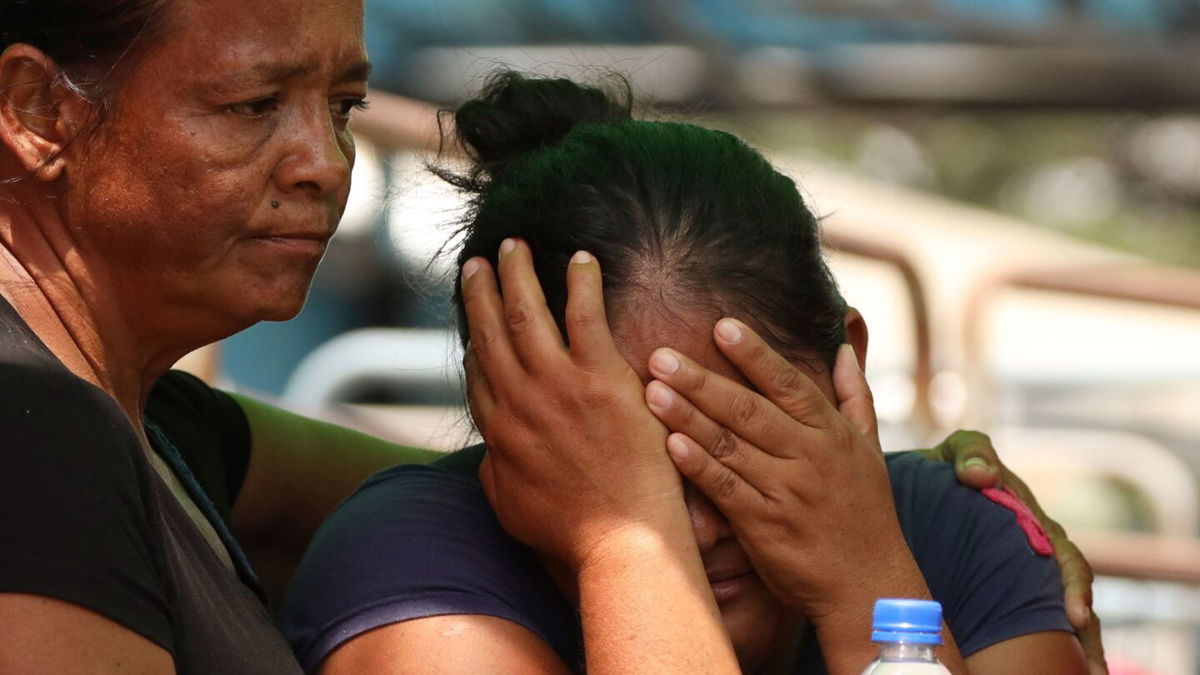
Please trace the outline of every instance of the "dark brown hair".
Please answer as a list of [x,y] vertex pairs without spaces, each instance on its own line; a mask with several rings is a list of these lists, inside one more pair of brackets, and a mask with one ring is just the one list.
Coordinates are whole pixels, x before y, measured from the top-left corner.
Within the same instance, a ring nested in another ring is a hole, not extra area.
[[[562,328],[566,300],[565,269],[573,252],[589,250],[601,262],[607,301],[654,305],[669,310],[697,307],[744,319],[762,331],[775,348],[799,359],[813,353],[830,365],[844,337],[845,303],[822,256],[818,222],[803,201],[793,181],[776,170],[759,152],[731,134],[690,124],[633,119],[628,86],[623,83],[607,91],[561,79],[536,79],[505,71],[493,77],[480,96],[457,109],[454,129],[475,163],[467,174],[438,173],[467,193],[471,200],[462,226],[459,265],[475,255],[495,261],[498,246],[505,237],[524,237],[533,251],[535,268],[552,312]],[[456,293],[460,330],[466,338],[460,292]]]
[[107,110],[115,94],[122,69],[136,59],[137,55],[165,32],[165,0],[0,0],[0,52],[14,44],[23,43],[36,47],[53,59],[62,71],[61,82],[80,95]]

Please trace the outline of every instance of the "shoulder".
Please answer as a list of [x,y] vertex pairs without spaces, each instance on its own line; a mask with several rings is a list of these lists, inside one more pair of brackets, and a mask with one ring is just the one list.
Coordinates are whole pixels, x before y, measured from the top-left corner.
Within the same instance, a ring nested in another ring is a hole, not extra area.
[[543,570],[537,556],[504,533],[474,476],[433,466],[403,465],[373,475],[333,513],[316,535],[294,579],[280,615],[282,628],[306,669],[312,669],[343,642],[376,628],[411,619],[457,614],[481,614],[506,619],[524,627],[559,651],[573,647],[573,612]]
[[227,418],[244,425],[245,417],[236,401],[229,395],[208,385],[190,373],[178,370],[169,370],[156,382],[147,401],[147,410],[168,413],[172,410],[185,409],[211,421],[217,421]]
[[250,458],[251,436],[249,422],[241,407],[233,397],[209,386],[191,374],[173,369],[161,377],[150,392],[145,409],[146,419],[159,427],[171,441],[197,478],[221,515],[228,520],[232,505],[245,478]]
[[1062,603],[1061,578],[1054,558],[1037,554],[1030,546],[1012,511],[995,503],[977,491],[957,483],[950,463],[929,461],[914,453],[895,453],[886,458],[898,517],[905,537],[935,599],[942,603],[946,619],[965,657],[998,641],[1045,630],[1070,630]]
[[67,484],[78,482],[81,486],[106,487],[105,479],[115,479],[118,485],[131,487],[136,484],[134,459],[139,450],[132,424],[114,400],[105,392],[72,374],[60,365],[31,360],[0,361],[0,454],[6,471],[0,472],[0,480],[12,489],[29,480]]
[[15,542],[0,558],[0,591],[35,594],[55,598],[93,610],[163,645],[170,644],[169,621],[147,490],[149,476],[134,429],[117,404],[103,391],[71,374],[56,362],[33,358],[0,361],[0,515],[0,541]]

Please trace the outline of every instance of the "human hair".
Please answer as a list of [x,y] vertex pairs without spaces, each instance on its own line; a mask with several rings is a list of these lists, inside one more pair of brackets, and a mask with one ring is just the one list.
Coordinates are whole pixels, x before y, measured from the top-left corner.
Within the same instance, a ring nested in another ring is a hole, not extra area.
[[[844,337],[845,303],[822,256],[818,223],[791,180],[777,171],[761,154],[731,134],[681,122],[633,120],[630,89],[624,79],[605,89],[561,79],[536,79],[506,70],[491,77],[479,97],[464,104],[454,113],[456,138],[475,163],[467,173],[437,172],[470,196],[461,227],[458,266],[477,255],[496,263],[498,245],[508,236],[527,240],[550,309],[562,330],[566,301],[565,269],[573,253],[588,250],[601,264],[607,306],[625,311],[652,301],[673,309],[708,309],[725,316],[737,316],[762,332],[773,347],[797,359],[814,353],[830,366]],[[460,276],[456,281],[457,321],[464,341],[467,337]]]
[[81,97],[99,105],[102,112],[111,106],[122,70],[166,30],[164,10],[168,0],[0,0],[0,52],[17,43],[24,43],[36,47],[53,59],[60,69],[59,81]]

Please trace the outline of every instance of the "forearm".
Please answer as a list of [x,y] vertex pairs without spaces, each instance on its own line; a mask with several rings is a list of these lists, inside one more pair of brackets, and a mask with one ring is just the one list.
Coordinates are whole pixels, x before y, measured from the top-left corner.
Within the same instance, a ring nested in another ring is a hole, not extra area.
[[318,527],[338,503],[344,499],[368,476],[381,469],[401,463],[425,463],[438,456],[436,452],[402,446],[336,425],[307,418],[252,399],[234,395],[250,423],[252,442],[250,461],[245,480],[234,503],[232,524],[235,535],[254,559],[269,568],[279,568],[281,577],[287,577]]
[[686,529],[677,537],[649,527],[632,526],[594,550],[578,574],[582,621],[588,672],[603,675],[618,673],[739,673],[738,665],[701,565],[694,539]]
[[[870,640],[874,602],[881,598],[932,599],[929,589],[914,560],[905,550],[904,555],[895,555],[888,564],[863,574],[842,600],[819,617],[812,617],[828,670],[832,674],[858,675],[868,663],[876,657],[878,649]],[[943,645],[937,649],[938,658],[955,675],[964,675],[968,672],[949,628],[943,623],[942,633]]]

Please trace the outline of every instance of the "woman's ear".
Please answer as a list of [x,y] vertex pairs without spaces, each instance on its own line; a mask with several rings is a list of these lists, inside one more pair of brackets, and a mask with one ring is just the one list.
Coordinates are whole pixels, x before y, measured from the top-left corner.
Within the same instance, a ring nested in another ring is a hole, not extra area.
[[27,172],[46,182],[56,180],[62,172],[66,161],[61,154],[83,126],[86,117],[91,111],[91,105],[60,83],[58,65],[43,52],[28,44],[13,44],[0,53],[0,141]]
[[847,311],[843,319],[845,330],[845,341],[853,347],[858,360],[859,369],[865,372],[868,343],[868,330],[865,320],[857,309],[851,307]]

